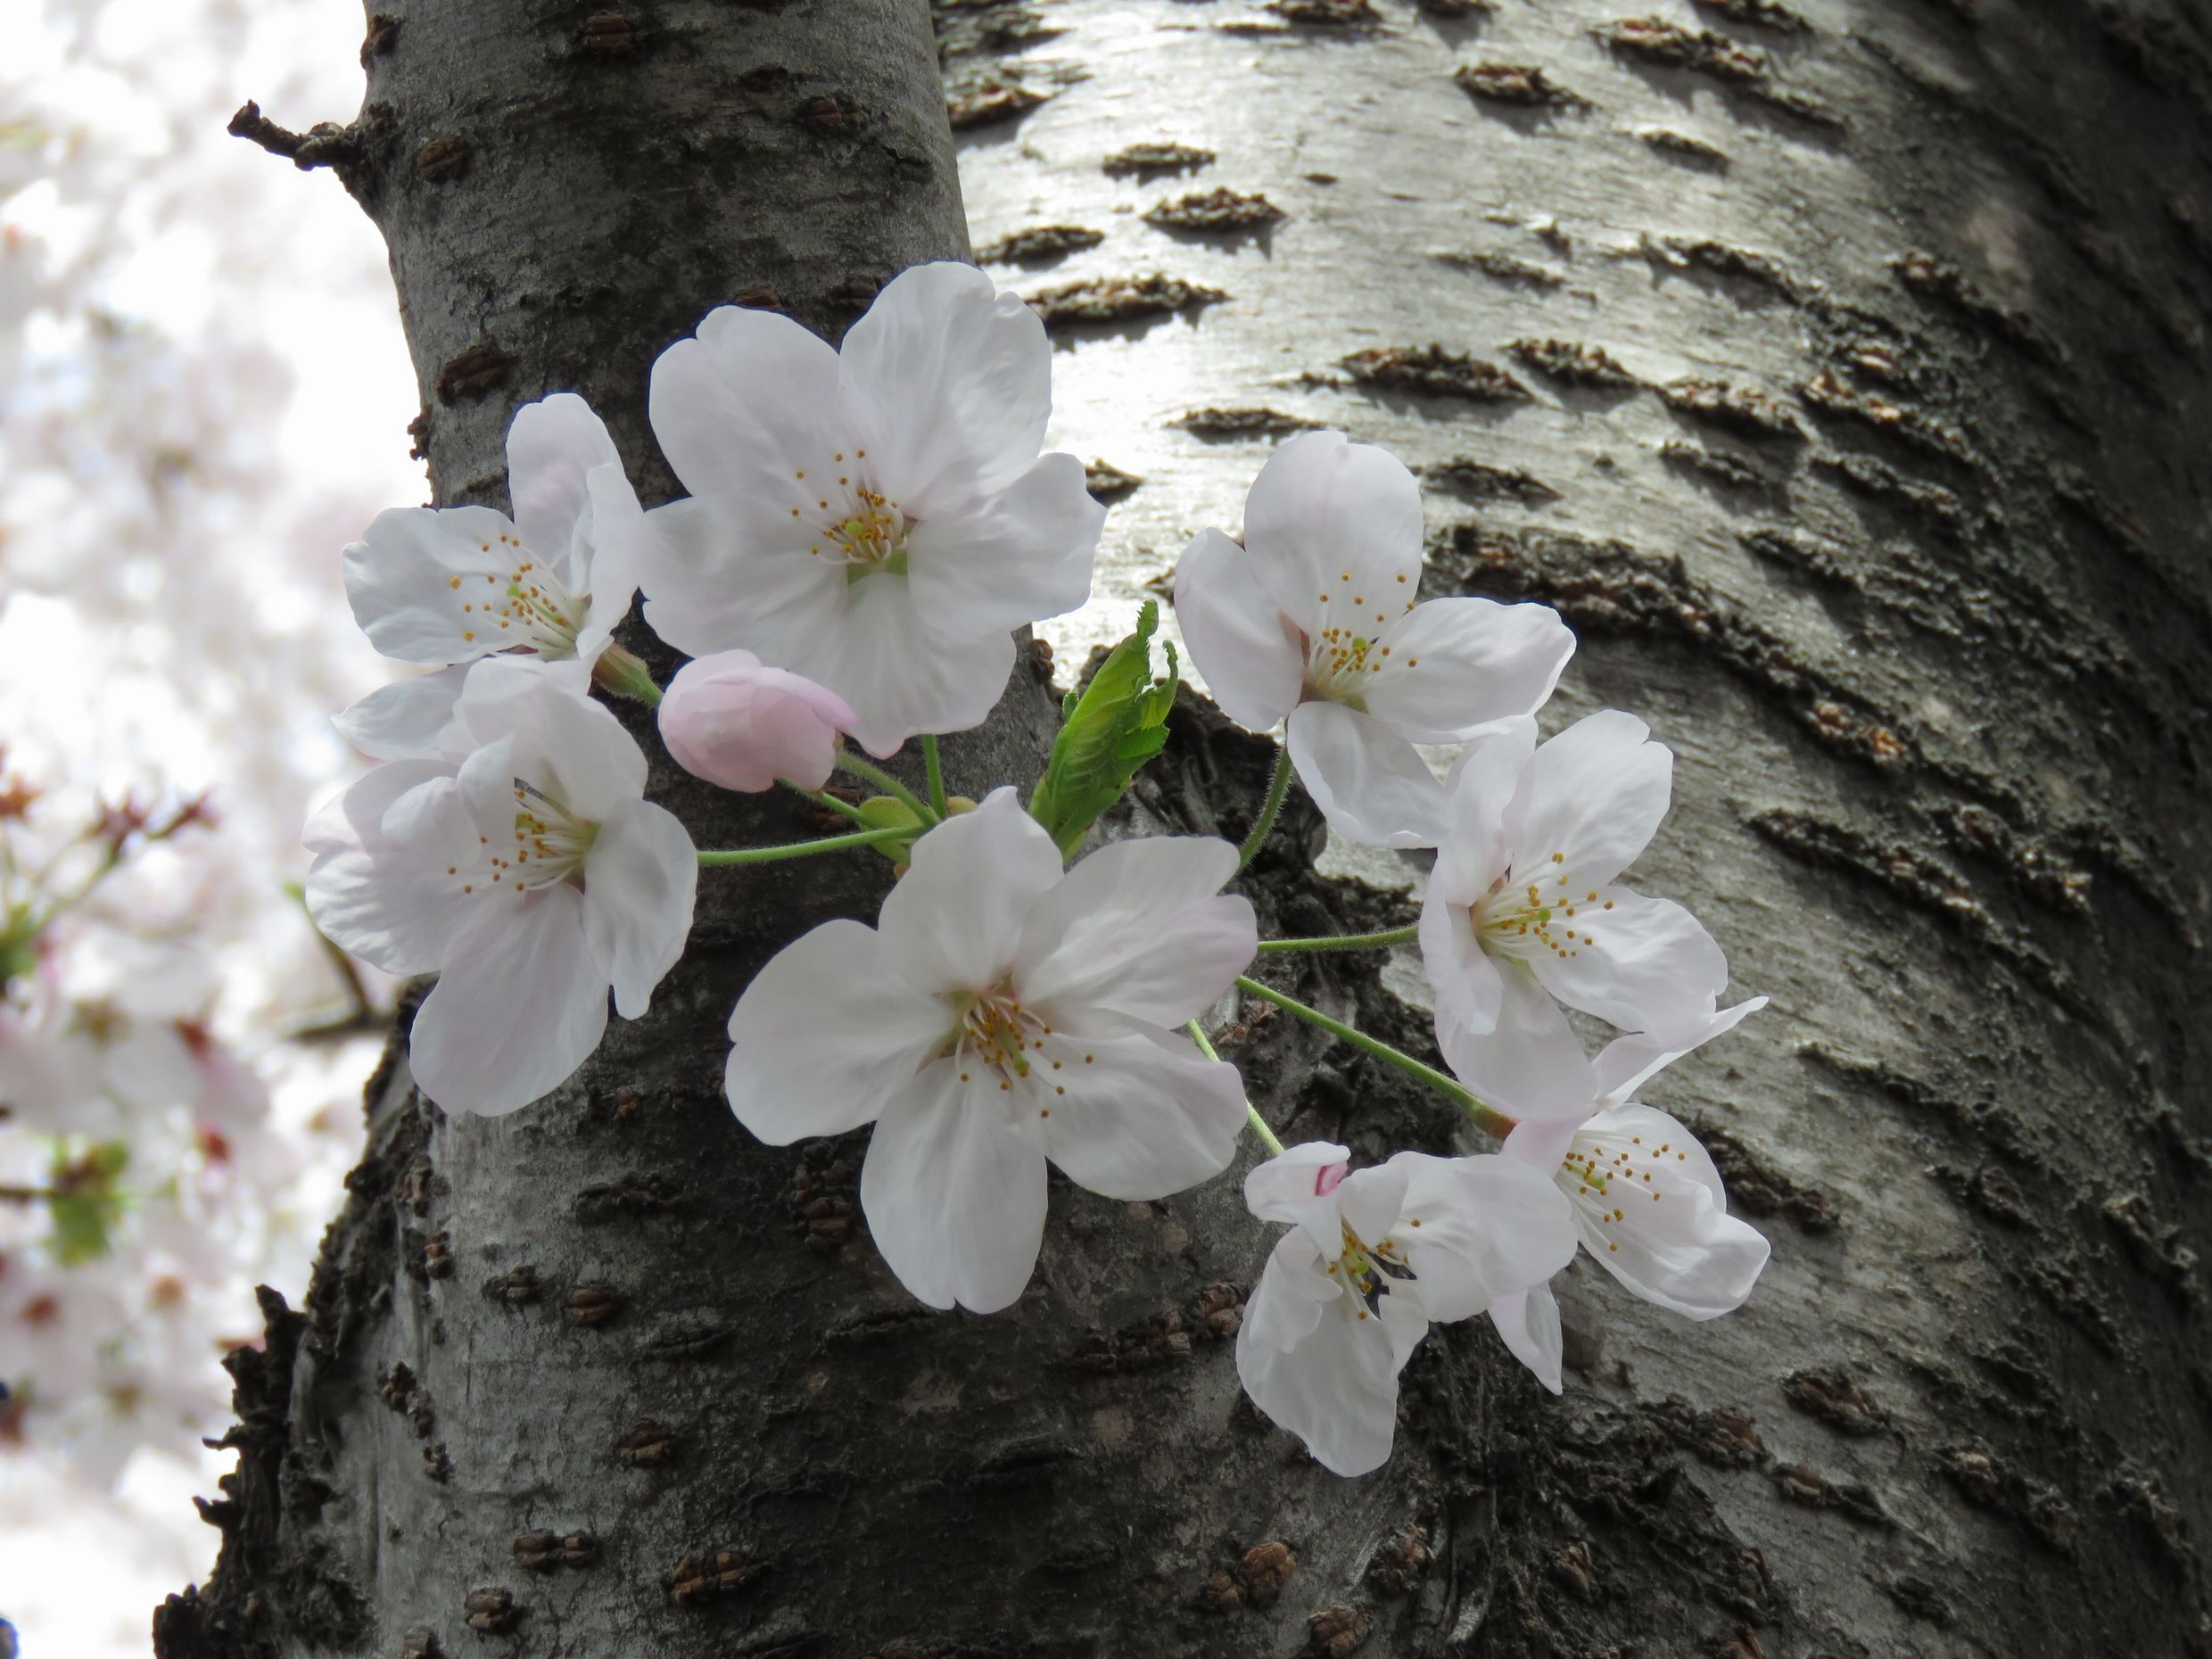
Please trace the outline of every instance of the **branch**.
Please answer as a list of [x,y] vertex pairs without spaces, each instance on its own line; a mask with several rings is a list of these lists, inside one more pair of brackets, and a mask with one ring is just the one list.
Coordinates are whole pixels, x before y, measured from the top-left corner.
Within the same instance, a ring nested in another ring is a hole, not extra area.
[[257,102],[250,99],[232,117],[226,130],[232,135],[249,139],[273,154],[288,159],[301,171],[329,165],[341,169],[360,159],[359,143],[351,129],[328,122],[318,123],[305,134],[296,133],[265,117]]

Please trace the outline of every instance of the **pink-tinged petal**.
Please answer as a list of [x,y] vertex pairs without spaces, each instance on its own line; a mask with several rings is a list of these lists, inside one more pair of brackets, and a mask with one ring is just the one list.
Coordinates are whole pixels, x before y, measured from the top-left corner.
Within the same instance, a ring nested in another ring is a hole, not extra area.
[[465,915],[435,987],[415,1018],[410,1035],[410,1062],[416,1081],[426,1097],[448,1111],[502,1116],[550,1094],[571,1077],[596,1048],[607,1021],[607,981],[584,934],[582,897],[573,887],[560,887],[524,895],[484,894]]
[[1085,857],[1033,906],[1024,927],[1017,961],[1017,986],[1026,1002],[1038,1006],[1109,1010],[1123,1017],[1166,1028],[1194,1018],[1226,993],[1258,953],[1257,923],[1249,900],[1217,891],[1236,872],[1237,849],[1214,838],[1150,837],[1115,842]]
[[612,464],[619,469],[622,459],[605,425],[582,396],[562,392],[525,405],[517,411],[508,431],[506,448],[514,522],[526,548],[539,559],[567,568],[578,525],[588,509],[586,475],[599,465]]
[[1423,519],[1418,486],[1402,463],[1379,447],[1352,443],[1340,432],[1318,432],[1294,437],[1276,447],[1257,477],[1247,499],[1243,541],[1255,570],[1281,610],[1308,636],[1319,639],[1328,628],[1341,626],[1348,636],[1376,637],[1375,613],[1396,618],[1414,601],[1423,561]]
[[915,843],[910,868],[883,903],[879,925],[896,970],[910,984],[925,992],[978,992],[995,986],[1015,965],[1027,917],[1061,877],[1061,855],[1050,835],[1023,808],[1011,786],[993,791],[974,812],[956,815],[928,831]]
[[634,551],[637,582],[646,595],[645,621],[664,641],[689,656],[703,656],[730,648],[751,648],[775,660],[780,644],[817,635],[843,612],[846,583],[844,569],[809,551],[808,532],[750,505],[696,498],[664,504],[642,514]]
[[1303,641],[1259,581],[1243,548],[1217,530],[1208,529],[1192,541],[1176,568],[1174,596],[1175,615],[1195,668],[1223,712],[1245,729],[1264,732],[1276,724],[1297,705],[1304,671]]
[[[1234,1066],[1205,1059],[1184,1035],[1133,1028],[1125,1033],[1085,1035],[1079,1041],[1056,1036],[1034,1054],[1036,1069],[1025,1088],[1010,1092],[1016,1101],[1039,1102],[1039,1124],[1046,1156],[1080,1186],[1110,1198],[1136,1201],[1163,1198],[1220,1174],[1231,1162],[1246,1118],[1244,1090]],[[1049,1069],[1053,1059],[1065,1062],[1057,1072]]]
[[1645,722],[1621,711],[1607,710],[1586,717],[1539,747],[1523,778],[1522,792],[1506,813],[1506,829],[1524,876],[1563,854],[1564,870],[1583,890],[1606,886],[1646,848],[1663,820],[1670,800],[1672,755],[1663,745],[1650,741]]
[[836,465],[833,456],[852,450],[838,401],[838,357],[833,348],[790,318],[773,312],[731,306],[710,310],[692,339],[680,340],[664,351],[651,369],[648,408],[654,434],[669,463],[690,494],[739,511],[757,510],[767,523],[796,508],[811,514],[817,498],[800,475]]
[[912,527],[908,539],[910,592],[916,612],[931,631],[952,639],[1021,627],[1079,608],[1090,595],[1094,555],[1106,509],[1088,493],[1084,466],[1072,456],[1053,452],[1038,459],[1002,491],[981,499],[958,516],[922,519]]
[[956,1061],[937,1061],[886,1100],[863,1163],[861,1185],[862,1206],[879,1251],[909,1292],[929,1306],[992,1313],[1013,1304],[1028,1283],[1040,1247],[1046,1205],[1046,1161],[1034,1137],[1011,1118],[994,1079],[961,1082]]
[[384,685],[357,700],[332,720],[338,731],[360,753],[379,760],[433,759],[441,755],[440,737],[450,722],[469,664],[459,664]]
[[1476,598],[1445,598],[1422,603],[1387,624],[1377,648],[1370,649],[1362,680],[1366,710],[1416,743],[1463,742],[1489,724],[1529,716],[1548,698],[1575,647],[1574,636],[1553,609],[1536,604],[1504,605]]
[[1459,906],[1469,906],[1486,896],[1509,867],[1515,853],[1506,833],[1506,814],[1521,786],[1524,771],[1536,746],[1536,723],[1531,718],[1507,722],[1461,751],[1446,780],[1450,830],[1440,843],[1428,892]]
[[1542,1283],[1572,1260],[1578,1240],[1572,1208],[1547,1174],[1494,1154],[1448,1159],[1402,1151],[1389,1161],[1406,1168],[1407,1184],[1400,1216],[1388,1234],[1417,1274],[1417,1298],[1429,1319],[1440,1323],[1472,1317],[1501,1296]]
[[1556,1300],[1547,1284],[1497,1299],[1489,1310],[1500,1338],[1510,1351],[1552,1394],[1562,1394],[1563,1333]]
[[1439,1020],[1438,1044],[1452,1070],[1479,1098],[1506,1115],[1521,1118],[1581,1118],[1591,1110],[1597,1097],[1596,1078],[1589,1060],[1558,1006],[1522,965],[1509,962],[1499,963],[1498,1020],[1490,1032],[1479,1033]]
[[[579,689],[569,677],[549,674],[545,667],[526,657],[500,657],[482,661],[471,669],[457,706],[457,718],[475,743],[487,744],[501,738],[513,739],[510,776],[547,795],[578,819],[598,823],[643,795],[647,767],[642,751],[612,712]],[[488,798],[478,804],[479,817],[489,805]]]
[[1732,1030],[1743,1019],[1768,1006],[1769,997],[1757,996],[1680,1028],[1661,1033],[1634,1033],[1614,1040],[1597,1057],[1593,1065],[1603,1105],[1626,1104],[1636,1090],[1663,1069],[1708,1042]]
[[[948,734],[981,725],[1003,692],[1016,656],[1011,632],[988,632],[965,639],[938,638],[922,626],[912,610],[908,576],[876,573],[846,588],[841,614],[825,615],[812,634],[796,633],[782,649],[782,664],[833,690],[852,707],[855,722],[847,729],[863,747],[879,759],[896,752],[906,739],[921,733]],[[771,643],[755,646],[772,662],[778,647]]]
[[[1531,952],[1529,964],[1542,986],[1561,1002],[1625,1028],[1669,1034],[1676,1028],[1693,1028],[1712,1016],[1717,994],[1727,985],[1727,962],[1717,943],[1690,912],[1672,901],[1651,898],[1617,886],[1594,888],[1599,898],[1556,912],[1553,927],[1559,948]],[[1571,939],[1557,930],[1576,929]]]
[[374,518],[362,541],[347,546],[341,558],[344,582],[355,618],[378,652],[394,658],[433,666],[466,662],[502,648],[496,614],[520,556],[514,526],[506,516],[485,507],[387,509]]
[[1434,846],[1447,831],[1445,792],[1416,748],[1374,717],[1333,702],[1306,702],[1292,710],[1286,726],[1286,745],[1298,776],[1333,829],[1354,841],[1396,848]]
[[1465,903],[1452,901],[1432,874],[1420,916],[1418,939],[1424,973],[1430,983],[1435,1019],[1440,1029],[1448,1027],[1479,1037],[1496,1028],[1502,994],[1499,967],[1483,949]]
[[433,761],[404,759],[375,768],[310,821],[303,838],[313,858],[305,886],[306,904],[318,928],[338,946],[391,973],[407,975],[433,970],[445,959],[458,921],[456,881],[446,875],[445,847],[425,834],[416,845],[397,844],[383,827],[396,803],[417,796],[417,819],[426,827],[442,827],[448,846],[475,846],[475,838],[458,800],[450,768]]
[[1015,293],[998,294],[992,279],[970,265],[940,260],[911,267],[892,280],[846,335],[841,356],[841,405],[846,420],[864,439],[879,487],[921,520],[960,514],[980,499],[1007,489],[1038,457],[1050,409],[1051,350],[1041,320]]
[[1248,1209],[1258,1218],[1292,1224],[1311,1240],[1316,1249],[1327,1255],[1341,1250],[1341,1218],[1337,1193],[1349,1172],[1349,1149],[1334,1143],[1308,1142],[1292,1146],[1248,1171],[1243,1188]]
[[573,554],[572,588],[589,597],[588,609],[575,642],[577,656],[589,663],[596,661],[615,631],[626,617],[636,594],[648,538],[644,512],[627,477],[618,464],[595,466],[585,476],[587,504],[586,534]]
[[1770,1255],[1768,1241],[1754,1228],[1727,1214],[1721,1176],[1702,1145],[1678,1120],[1650,1108],[1633,1105],[1603,1110],[1584,1125],[1576,1140],[1577,1149],[1594,1149],[1598,1168],[1622,1171],[1609,1184],[1614,1209],[1601,1211],[1595,1201],[1575,1205],[1583,1242],[1613,1275],[1638,1297],[1702,1322],[1733,1310],[1747,1298]]
[[[1323,1304],[1306,1335],[1286,1350],[1251,1334],[1256,1323],[1263,1331],[1292,1323],[1277,1317],[1270,1302],[1287,1300],[1281,1246],[1248,1304],[1236,1349],[1240,1380],[1256,1406],[1274,1422],[1303,1441],[1313,1457],[1333,1473],[1348,1477],[1369,1473],[1387,1462],[1394,1441],[1399,1369],[1428,1325],[1409,1298],[1382,1296],[1377,1314],[1369,1314],[1354,1298],[1340,1295]],[[1301,1234],[1292,1233],[1283,1241],[1302,1252],[1310,1249]]]
[[652,989],[682,955],[692,920],[698,871],[696,848],[680,820],[664,809],[642,800],[627,803],[601,824],[585,863],[585,921],[590,943],[611,984],[617,1011],[626,1019],[639,1019],[647,1011]]
[[763,666],[753,653],[736,649],[689,662],[673,677],[658,709],[658,729],[673,757],[692,774],[734,791],[756,792],[771,789],[782,778],[811,789],[821,789],[834,770],[839,731],[856,719],[851,708],[835,694],[801,676]]
[[951,1034],[953,1019],[940,1000],[909,987],[896,972],[876,930],[842,919],[823,924],[778,953],[747,986],[730,1017],[725,1088],[735,1117],[751,1134],[772,1145],[846,1132],[875,1118],[893,1093],[908,1085]]

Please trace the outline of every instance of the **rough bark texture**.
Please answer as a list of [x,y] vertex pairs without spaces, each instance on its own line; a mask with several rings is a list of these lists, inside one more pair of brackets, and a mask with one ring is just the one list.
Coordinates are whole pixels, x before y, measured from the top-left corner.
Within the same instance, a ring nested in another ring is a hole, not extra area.
[[[1062,434],[1118,470],[1109,579],[1132,596],[1202,523],[1229,523],[1271,432],[1328,423],[1393,446],[1432,486],[1432,584],[1555,602],[1583,636],[1562,711],[1630,706],[1679,751],[1678,808],[1640,882],[1693,903],[1776,1010],[1655,1092],[1704,1134],[1776,1259],[1746,1311],[1699,1328],[1634,1303],[1585,1261],[1568,1280],[1569,1391],[1550,1400],[1476,1327],[1427,1344],[1410,1366],[1397,1458],[1372,1480],[1337,1482],[1239,1403],[1226,1335],[1265,1246],[1227,1180],[1151,1207],[1056,1188],[1043,1267],[1017,1309],[990,1320],[918,1311],[871,1255],[853,1202],[859,1141],[756,1148],[720,1103],[721,1019],[743,978],[798,926],[868,894],[726,871],[686,965],[569,1088],[510,1120],[448,1122],[417,1102],[396,1064],[370,1086],[370,1146],[303,1316],[273,1308],[268,1353],[239,1359],[242,1452],[216,1578],[159,1619],[167,1659],[276,1655],[1932,1655],[2205,1652],[2208,1369],[2197,1259],[2207,1179],[2205,683],[2212,670],[2202,332],[2212,295],[2212,41],[2201,16],[2150,4],[1818,0],[1358,1],[1036,0],[938,8],[974,233],[1056,319]],[[648,357],[711,303],[763,282],[827,329],[897,264],[963,246],[916,3],[696,4],[602,19],[418,4],[372,65],[351,183],[392,240],[442,499],[499,499],[498,434],[516,400],[567,384],[594,397],[655,494],[640,393]],[[1367,1157],[1453,1136],[1448,1112],[1302,1030],[1254,1019],[1232,1051],[1286,1136],[1339,1135]],[[1262,752],[1193,702],[1129,812],[1155,826],[1242,829]],[[1302,814],[1257,872],[1262,912],[1283,932],[1401,920],[1413,868],[1326,883]],[[1406,965],[1332,962],[1296,976],[1308,996],[1419,1042]],[[1042,698],[1020,673],[990,759],[1023,772]],[[789,829],[749,823],[662,779],[706,838]],[[433,179],[426,144],[468,144],[466,171]]]

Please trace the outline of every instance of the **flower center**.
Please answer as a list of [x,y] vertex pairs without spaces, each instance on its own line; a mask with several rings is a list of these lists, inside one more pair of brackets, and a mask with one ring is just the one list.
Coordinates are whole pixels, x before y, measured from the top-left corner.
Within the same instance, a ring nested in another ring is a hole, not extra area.
[[600,828],[596,822],[577,817],[550,794],[523,778],[511,780],[515,804],[511,845],[495,851],[489,835],[479,835],[481,863],[467,867],[448,866],[447,875],[460,881],[464,896],[483,891],[508,891],[524,895],[569,883],[583,886],[585,865]]
[[1483,949],[1494,954],[1523,958],[1541,948],[1565,961],[1595,942],[1591,919],[1613,909],[1614,901],[1601,898],[1597,888],[1585,887],[1580,898],[1575,897],[1576,882],[1562,852],[1554,851],[1536,879],[1518,878],[1510,867],[1468,911]]
[[1054,1106],[1069,1094],[1069,1084],[1096,1064],[1098,1058],[1024,1005],[1007,980],[986,991],[953,994],[945,998],[957,1019],[937,1053],[958,1063],[960,1082],[973,1084],[983,1071],[996,1072],[1000,1092],[1013,1095],[1025,1112],[1035,1105],[1036,1118],[1050,1118]]
[[1365,1306],[1357,1316],[1362,1320],[1379,1314],[1382,1298],[1391,1291],[1392,1282],[1407,1283],[1417,1283],[1417,1275],[1406,1260],[1403,1248],[1387,1236],[1372,1247],[1363,1241],[1347,1219],[1340,1221],[1344,1249],[1335,1261],[1329,1264],[1326,1272],[1346,1284]]
[[830,467],[817,470],[811,483],[807,469],[794,469],[798,499],[789,510],[792,517],[810,526],[810,554],[845,567],[848,584],[872,574],[905,574],[908,568],[908,534],[915,520],[902,510],[898,502],[871,485],[865,466],[866,450],[856,450],[849,462],[845,451],[834,451]]
[[462,612],[471,620],[463,640],[499,649],[534,653],[550,660],[574,656],[577,639],[590,604],[589,594],[572,594],[553,571],[537,563],[518,538],[502,533],[498,543],[481,543],[482,550],[511,549],[516,563],[503,580],[496,574],[484,575],[483,582],[493,592],[469,598],[467,590],[474,578],[450,577],[450,587],[463,593]]
[[[1346,570],[1332,588],[1318,594],[1321,607],[1316,631],[1307,639],[1303,700],[1335,701],[1364,712],[1365,676],[1377,673],[1392,662],[1391,648],[1379,643],[1380,635],[1389,625],[1391,605],[1379,594],[1354,590],[1353,574]],[[1399,667],[1417,667],[1418,657],[1397,659]],[[1399,605],[1401,611],[1411,611],[1415,601],[1407,598]],[[1398,575],[1394,582],[1400,590],[1409,586],[1405,575]]]
[[[1577,1133],[1553,1179],[1577,1209],[1596,1220],[1601,1228],[1612,1228],[1626,1222],[1630,1203],[1657,1202],[1664,1195],[1654,1180],[1655,1172],[1667,1164],[1687,1161],[1687,1151],[1676,1149],[1671,1142],[1647,1147],[1640,1135],[1627,1137]],[[1618,1242],[1608,1242],[1608,1250],[1618,1250]]]

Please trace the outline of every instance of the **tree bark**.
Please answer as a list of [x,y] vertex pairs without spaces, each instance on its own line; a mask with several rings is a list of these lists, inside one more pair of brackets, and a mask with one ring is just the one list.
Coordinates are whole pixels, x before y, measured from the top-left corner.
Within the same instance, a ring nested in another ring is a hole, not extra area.
[[[1109,527],[1108,583],[1132,597],[1203,523],[1230,524],[1270,433],[1314,422],[1388,444],[1429,479],[1432,587],[1556,603],[1583,639],[1557,713],[1630,707],[1678,752],[1676,812],[1637,878],[1696,907],[1772,1010],[1656,1092],[1704,1135],[1776,1259],[1746,1310],[1696,1328],[1630,1300],[1586,1260],[1566,1279],[1567,1395],[1545,1397],[1480,1325],[1438,1333],[1410,1364],[1396,1458],[1367,1481],[1337,1481],[1240,1402],[1226,1337],[1267,1243],[1228,1177],[1162,1204],[1127,1207],[1056,1184],[1043,1265],[1018,1308],[989,1320],[919,1310],[873,1258],[854,1209],[858,1141],[756,1147],[721,1102],[722,1020],[745,977],[801,928],[874,900],[843,873],[710,875],[687,962],[567,1089],[509,1120],[446,1120],[416,1099],[397,1058],[369,1088],[370,1146],[301,1315],[273,1304],[268,1351],[238,1359],[242,1422],[216,1576],[156,1618],[166,1658],[490,1651],[520,1655],[1939,1655],[2212,1652],[2201,1556],[2212,1393],[2197,1260],[2208,1174],[2206,679],[2212,674],[2202,329],[2212,296],[2212,37],[2197,11],[1977,0],[1700,0],[1650,18],[1624,0],[1513,4],[944,0],[938,14],[978,243],[1039,260],[1064,431],[1135,477]],[[348,180],[391,238],[442,500],[500,498],[499,436],[516,400],[573,385],[603,409],[651,499],[667,490],[641,421],[645,365],[711,304],[762,282],[827,331],[897,265],[965,249],[919,4],[684,4],[550,22],[506,1],[417,8],[378,54]],[[1341,1137],[1363,1157],[1457,1143],[1449,1110],[1303,1029],[1252,1016],[1227,1049],[1285,1138]],[[1124,820],[1239,834],[1266,752],[1190,699]],[[1411,913],[1395,862],[1326,881],[1300,806],[1251,883],[1271,931],[1386,926]],[[1307,996],[1412,1044],[1424,1039],[1409,964],[1328,961],[1286,976]],[[956,786],[1033,769],[1045,699],[1024,671]],[[788,830],[687,788],[662,764],[656,785],[706,838]],[[465,143],[467,171],[432,179],[425,145]],[[1199,156],[1107,159],[1172,141]]]

